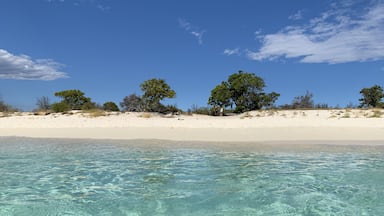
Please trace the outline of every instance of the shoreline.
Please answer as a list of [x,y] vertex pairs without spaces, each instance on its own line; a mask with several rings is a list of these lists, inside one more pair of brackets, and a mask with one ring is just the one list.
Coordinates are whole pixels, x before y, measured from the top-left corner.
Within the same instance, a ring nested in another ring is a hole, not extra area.
[[304,127],[302,128],[283,128],[231,129],[209,128],[211,129],[181,128],[46,128],[0,129],[0,137],[28,137],[32,138],[79,139],[119,140],[158,140],[181,141],[206,142],[245,142],[264,143],[268,142],[273,143],[296,142],[298,143],[309,142],[313,143],[336,142],[340,143],[352,141],[355,142],[381,142],[384,146],[384,129],[378,128],[310,128]]
[[[71,115],[55,114],[43,116],[37,116],[30,113],[22,113],[0,118],[0,137],[19,137],[42,138],[71,139],[127,140],[161,140],[195,142],[227,142],[258,143],[301,143],[305,142],[317,144],[338,143],[342,144],[359,143],[378,145],[384,145],[384,118],[370,118],[366,117],[371,110],[312,110],[296,111],[290,110],[271,113],[267,111],[255,111],[240,115],[225,117],[218,117],[194,115],[169,116],[165,117],[154,114],[149,118],[143,118],[143,113],[125,113],[91,118],[81,113],[75,113]],[[334,118],[335,113],[339,115],[339,118]],[[353,117],[344,118],[346,114]]]

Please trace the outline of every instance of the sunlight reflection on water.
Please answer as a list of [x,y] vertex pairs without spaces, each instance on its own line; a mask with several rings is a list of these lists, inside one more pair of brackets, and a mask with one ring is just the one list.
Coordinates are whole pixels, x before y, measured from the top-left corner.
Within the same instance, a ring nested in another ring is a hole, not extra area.
[[163,141],[113,141],[0,138],[0,215],[384,215],[384,185],[384,151],[382,146],[309,146],[305,145],[288,148],[279,146],[243,145],[220,147],[220,144],[188,143],[174,143]]

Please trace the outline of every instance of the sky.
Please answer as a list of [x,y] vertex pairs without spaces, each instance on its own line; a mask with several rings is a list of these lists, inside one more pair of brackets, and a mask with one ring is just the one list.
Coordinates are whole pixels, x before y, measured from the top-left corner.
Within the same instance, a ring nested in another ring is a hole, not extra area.
[[319,1],[297,0],[270,0],[266,1],[242,0],[166,0],[162,1],[148,0],[0,0],[0,99],[17,108],[26,111],[36,109],[36,99],[46,95],[52,103],[61,100],[54,96],[54,92],[78,88],[100,105],[109,100],[119,104],[125,96],[135,93],[141,95],[140,85],[143,81],[154,78],[164,79],[176,92],[176,98],[163,102],[187,110],[194,105],[206,107],[211,90],[234,73],[240,70],[253,73],[265,80],[267,93],[274,91],[281,94],[276,105],[290,104],[295,96],[303,95],[308,91],[313,93],[315,103],[337,106],[358,105],[361,89],[375,85],[384,85],[384,0],[323,0]]

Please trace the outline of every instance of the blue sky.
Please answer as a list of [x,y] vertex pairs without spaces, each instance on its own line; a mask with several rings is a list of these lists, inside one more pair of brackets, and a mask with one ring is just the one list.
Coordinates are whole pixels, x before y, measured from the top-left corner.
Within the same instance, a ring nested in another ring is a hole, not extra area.
[[350,103],[358,104],[361,88],[384,84],[384,0],[328,0],[318,1],[296,0],[241,1],[229,0],[195,0],[191,1],[181,0],[158,1],[137,0],[1,0],[0,5],[0,99],[23,110],[36,109],[36,99],[42,96],[48,96],[52,103],[60,99],[53,96],[54,92],[69,89],[80,89],[96,102],[101,104],[107,101],[121,102],[124,97],[132,93],[141,94],[139,84],[150,78],[163,78],[177,93],[177,98],[165,101],[186,110],[193,105],[206,106],[210,91],[231,74],[240,70],[254,73],[264,79],[267,85],[266,92],[275,91],[281,94],[277,104],[290,103],[295,96],[302,95],[308,90],[313,93],[315,102],[344,106]]

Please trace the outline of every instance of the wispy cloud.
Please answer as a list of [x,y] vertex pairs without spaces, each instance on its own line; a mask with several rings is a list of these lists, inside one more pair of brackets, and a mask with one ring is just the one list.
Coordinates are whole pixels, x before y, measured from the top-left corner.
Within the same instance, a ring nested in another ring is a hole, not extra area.
[[25,55],[14,55],[5,50],[0,49],[0,79],[6,79],[29,80],[53,80],[68,77],[66,73],[59,70],[63,65],[54,61],[50,59],[38,59],[34,60],[30,57]]
[[195,37],[200,45],[203,44],[203,36],[206,31],[207,30],[202,29],[199,27],[194,26],[190,23],[183,19],[179,19],[178,22],[179,22],[179,26],[187,32]]
[[301,20],[303,17],[303,10],[299,10],[299,11],[292,15],[288,17],[290,20]]
[[103,1],[97,0],[46,0],[47,2],[52,3],[65,3],[72,4],[73,6],[88,5],[97,9],[103,12],[109,11],[111,8],[111,7],[106,5],[101,2]]
[[240,49],[238,48],[234,48],[236,49],[226,49],[223,51],[223,55],[224,54],[228,56],[235,55],[240,55]]
[[[318,17],[310,20],[306,25],[298,26],[288,26],[279,32],[272,34],[268,34],[261,37],[261,47],[257,52],[248,51],[248,58],[255,60],[272,60],[282,58],[298,58],[300,62],[309,63],[329,63],[333,64],[338,63],[371,61],[384,59],[384,4],[382,1],[364,8],[357,7],[351,3],[353,1],[343,1],[343,7],[334,3],[330,9],[322,14]],[[358,12],[356,8],[361,8]]]

